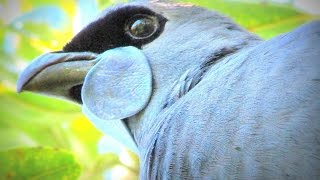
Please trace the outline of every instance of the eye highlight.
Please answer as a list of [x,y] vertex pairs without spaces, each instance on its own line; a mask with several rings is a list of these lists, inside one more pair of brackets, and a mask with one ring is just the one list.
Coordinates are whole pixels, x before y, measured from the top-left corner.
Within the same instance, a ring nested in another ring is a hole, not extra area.
[[143,39],[151,37],[158,29],[159,27],[159,23],[156,17],[151,16],[147,15],[136,15],[129,19],[129,21],[127,21],[125,28],[126,33],[130,36],[135,39]]

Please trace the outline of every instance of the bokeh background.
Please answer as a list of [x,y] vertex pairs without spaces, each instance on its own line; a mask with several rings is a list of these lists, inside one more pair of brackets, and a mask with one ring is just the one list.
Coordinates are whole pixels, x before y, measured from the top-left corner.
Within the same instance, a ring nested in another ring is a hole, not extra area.
[[[127,150],[117,142],[97,130],[82,114],[79,106],[69,102],[26,92],[21,94],[15,93],[15,85],[18,75],[32,59],[43,53],[60,49],[78,32],[103,9],[113,4],[126,1],[106,0],[0,0],[0,126],[0,179],[88,179],[92,180],[99,179],[137,179],[139,174],[139,161],[137,155]],[[258,34],[265,39],[268,39],[291,30],[299,25],[314,19],[319,19],[320,7],[319,0],[224,0],[180,0],[216,10],[232,18],[250,31]]]

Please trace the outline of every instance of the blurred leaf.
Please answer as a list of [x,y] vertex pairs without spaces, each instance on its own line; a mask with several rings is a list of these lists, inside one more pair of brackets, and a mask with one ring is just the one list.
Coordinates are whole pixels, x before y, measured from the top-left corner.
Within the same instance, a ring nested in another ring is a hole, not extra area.
[[[7,129],[0,134],[1,148],[6,149],[19,146],[32,146],[47,146],[58,147],[70,150],[78,156],[81,163],[85,165],[85,169],[88,166],[93,166],[94,160],[98,156],[97,143],[102,134],[81,114],[79,106],[68,102],[31,93],[23,93],[20,95],[3,87],[0,93],[0,97],[1,101],[0,106],[0,112],[3,116],[0,122],[0,129]],[[13,138],[6,138],[9,136]]]
[[0,151],[4,150],[9,149],[20,147],[22,146],[27,147],[32,147],[37,145],[38,144],[31,139],[28,135],[21,131],[8,128],[0,127]]
[[60,8],[66,13],[68,17],[73,17],[75,13],[76,5],[76,1],[55,0],[54,0],[21,0],[22,8],[24,11],[28,11],[34,9],[38,7],[50,5],[51,6],[56,6]]
[[96,1],[81,0],[77,0],[77,14],[75,19],[77,27],[77,32],[78,32],[84,27],[92,21],[94,20],[98,13],[98,5]]
[[6,151],[0,152],[0,179],[18,179],[16,180],[25,179],[77,179],[79,176],[81,171],[80,166],[72,154],[66,151],[57,149],[45,148],[22,148]]
[[309,21],[315,17],[310,15],[304,14],[290,7],[284,5],[280,5],[264,3],[256,3],[240,2],[217,0],[204,0],[200,1],[194,0],[179,0],[182,2],[190,2],[193,4],[205,7],[211,9],[215,10],[232,18],[238,23],[251,31],[256,33],[264,38],[270,38],[281,33],[287,32],[300,25],[304,23]]
[[99,179],[103,179],[103,173],[108,169],[110,169],[114,167],[118,164],[120,163],[119,158],[114,154],[109,153],[107,154],[101,155],[96,159],[94,161],[93,165],[89,167],[84,172],[79,179],[81,180],[85,180],[89,179],[92,180]]
[[23,7],[27,7],[30,6],[28,7],[33,8],[46,5],[57,5],[57,6],[62,4],[62,0],[22,0],[22,5]]
[[276,22],[275,22],[272,24],[266,24],[265,26],[261,26],[256,28],[252,28],[251,31],[255,32],[257,34],[266,39],[269,39],[275,36],[275,35],[287,32],[299,26],[300,25],[305,23],[313,19],[313,17],[301,15],[302,16],[297,16],[293,18],[289,18],[289,19]]
[[103,10],[112,4],[111,0],[98,0],[95,2],[97,2],[99,10],[102,11]]
[[[81,115],[79,107],[73,104],[64,102],[54,99],[29,93],[25,93],[21,95],[17,95],[16,93],[4,88],[0,92],[0,97],[1,101],[0,106],[0,112],[1,116],[0,127],[12,130],[13,131],[19,131],[23,134],[26,134],[30,139],[38,144],[56,147],[62,147],[68,149],[70,146],[68,140],[65,136],[63,128],[63,124],[68,122],[76,117]],[[0,139],[2,142],[8,136],[1,136]],[[7,142],[6,144],[11,144]]]
[[19,106],[22,108],[28,108],[28,110],[32,110],[41,111],[45,113],[51,114],[56,113],[68,115],[70,115],[73,113],[80,113],[80,106],[74,103],[59,99],[42,95],[26,92],[19,94],[15,92],[13,92],[8,89],[7,89],[0,92],[0,96],[2,100],[6,100],[6,103],[2,103],[1,105],[5,106],[14,107],[9,105],[14,105]]
[[18,46],[16,48],[16,55],[20,56],[22,58],[26,59],[31,60],[36,57],[40,54],[42,54],[42,51],[36,48],[32,47],[30,42],[31,42],[30,38],[23,36],[21,32],[19,41],[20,39]]
[[15,63],[12,56],[8,54],[7,54],[0,50],[0,82],[6,81],[11,82],[12,82],[16,81],[17,77],[17,72],[15,68]]
[[69,137],[73,137],[73,139],[71,139],[71,147],[73,151],[77,153],[80,157],[81,161],[93,163],[93,159],[98,155],[97,146],[98,141],[99,139],[102,135],[102,133],[95,128],[89,120],[82,115],[75,118],[70,122],[69,127],[66,131],[70,132]]
[[[5,26],[2,21],[2,19],[0,19],[0,42],[2,46],[4,44],[2,44],[4,41],[5,27]],[[3,49],[1,48],[0,48],[1,50]]]
[[11,26],[15,28],[16,29],[24,29],[26,28],[22,26],[26,22],[30,22],[38,24],[45,24],[50,25],[50,27],[57,29],[62,28],[68,18],[62,9],[58,7],[54,6],[50,6],[46,5],[47,6],[41,6],[37,8],[35,8],[31,11],[24,14],[16,18],[11,22]]
[[[62,37],[57,38],[57,32],[61,31],[64,33],[65,30],[68,26],[69,19],[62,9],[54,6],[41,6],[32,10],[16,18],[8,25],[8,29],[19,34],[19,43],[16,49],[17,54],[21,57],[25,59],[32,59],[40,54],[45,51],[49,51],[50,49],[57,48],[59,40]],[[59,42],[63,43],[66,41],[61,41]]]
[[129,1],[131,0],[96,0],[96,1],[98,5],[99,10],[101,11],[105,9],[109,6],[114,5],[118,3],[124,3]]

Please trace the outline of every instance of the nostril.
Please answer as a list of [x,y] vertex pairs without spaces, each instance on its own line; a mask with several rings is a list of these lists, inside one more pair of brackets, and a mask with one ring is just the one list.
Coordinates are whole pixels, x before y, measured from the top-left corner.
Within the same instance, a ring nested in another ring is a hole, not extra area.
[[70,96],[72,100],[80,104],[82,104],[81,92],[82,86],[84,84],[80,84],[75,86],[74,85],[71,89],[70,87],[69,93],[69,97]]

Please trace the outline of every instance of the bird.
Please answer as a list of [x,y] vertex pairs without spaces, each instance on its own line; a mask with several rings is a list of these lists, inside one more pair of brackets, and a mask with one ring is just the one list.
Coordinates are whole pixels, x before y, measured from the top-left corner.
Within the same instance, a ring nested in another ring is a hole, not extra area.
[[30,91],[66,99],[81,104],[83,112],[98,129],[113,137],[138,154],[140,159],[140,179],[320,179],[320,21],[315,20],[269,40],[264,40],[243,28],[227,17],[216,12],[190,4],[151,1],[149,2],[130,2],[109,7],[71,39],[60,51],[47,53],[38,57],[21,73],[17,83],[17,92]]

